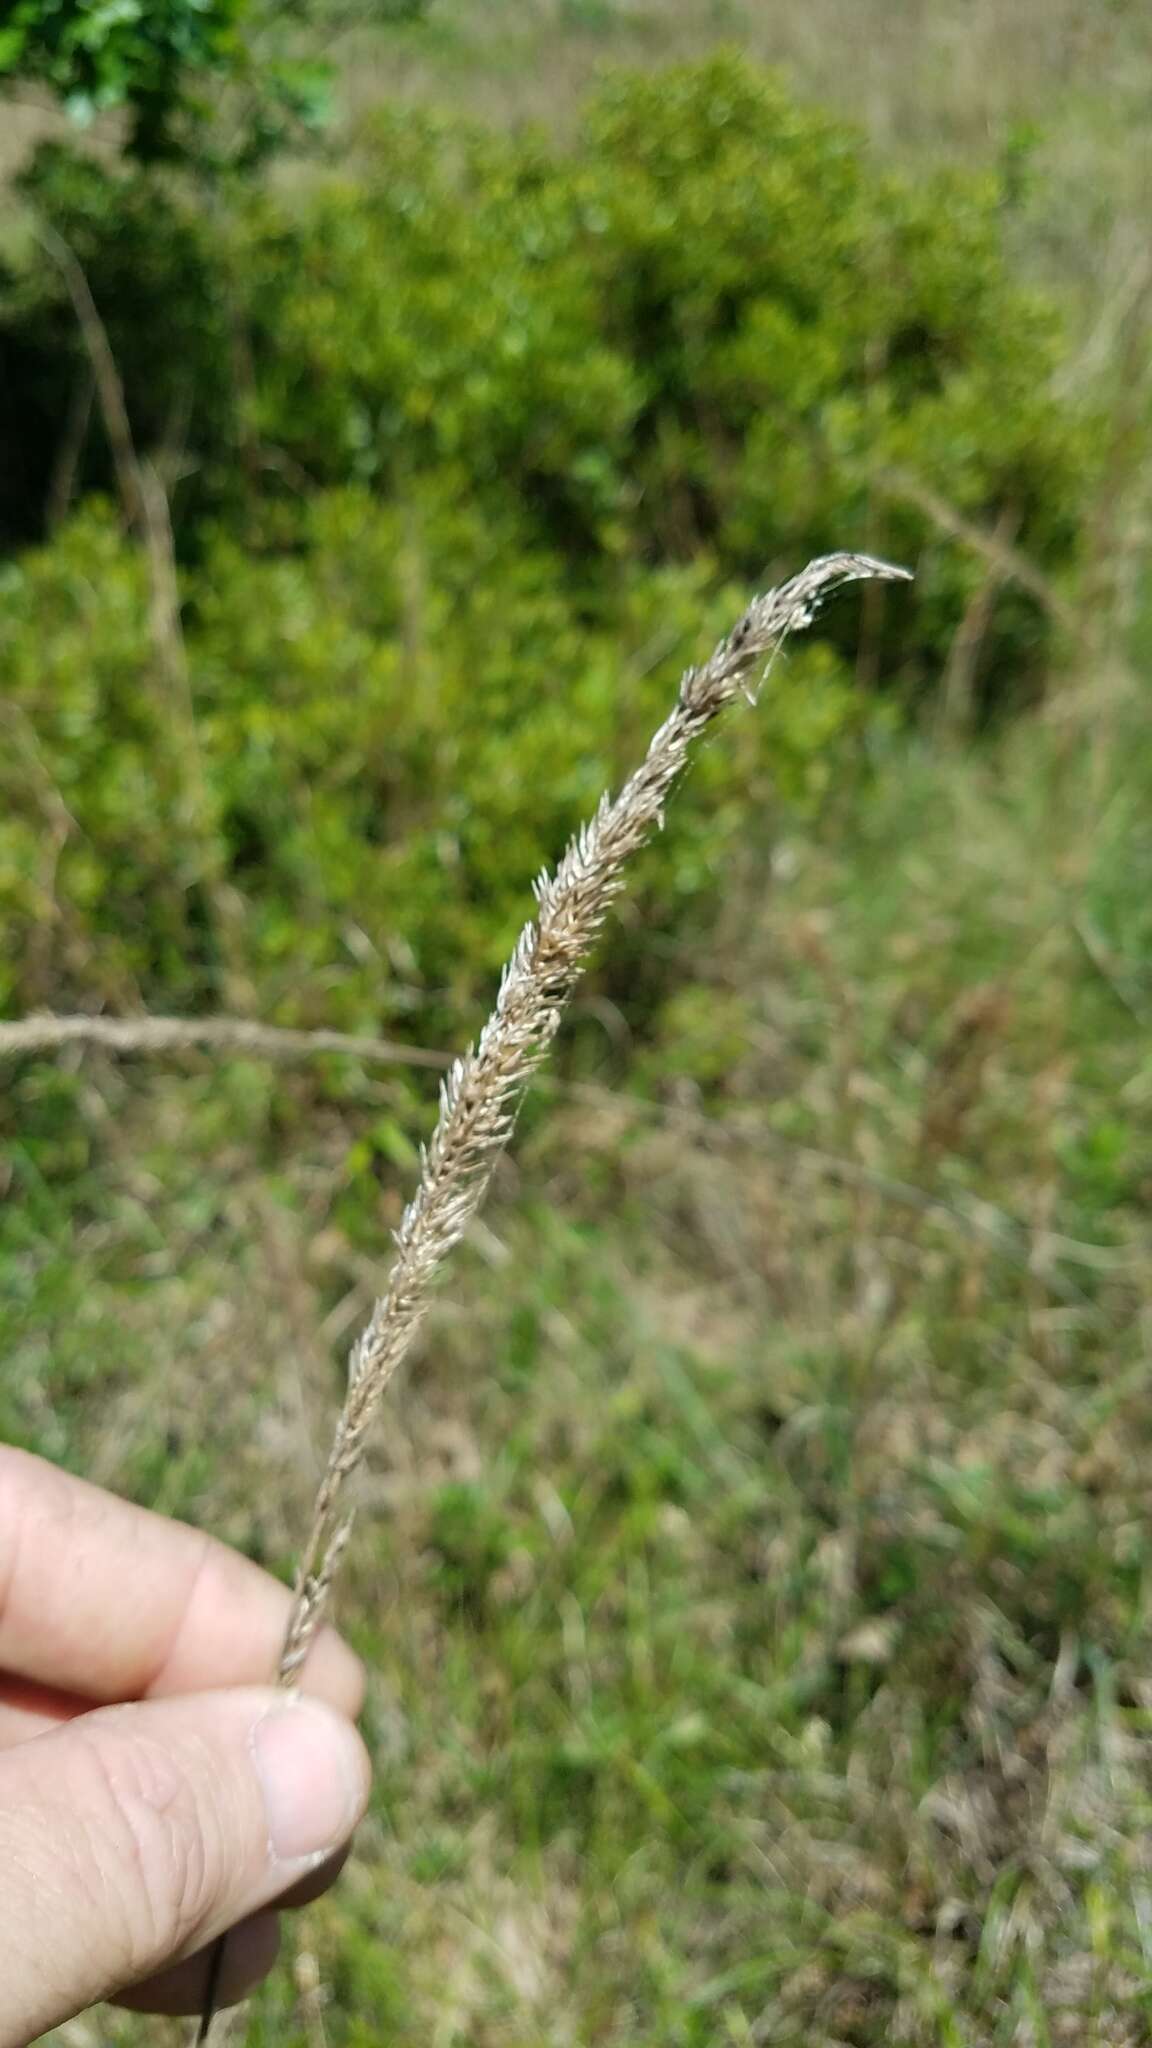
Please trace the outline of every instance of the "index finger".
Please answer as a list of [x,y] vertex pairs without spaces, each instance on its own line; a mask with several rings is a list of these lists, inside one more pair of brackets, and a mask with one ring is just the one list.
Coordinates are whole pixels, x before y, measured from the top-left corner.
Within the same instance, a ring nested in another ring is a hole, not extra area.
[[[29,1454],[0,1445],[0,1670],[96,1705],[270,1680],[275,1671],[291,1603],[287,1588],[241,1555],[201,1532],[126,1502]],[[354,1719],[363,1702],[363,1671],[358,1659],[332,1629],[320,1633],[303,1672],[303,1685]]]

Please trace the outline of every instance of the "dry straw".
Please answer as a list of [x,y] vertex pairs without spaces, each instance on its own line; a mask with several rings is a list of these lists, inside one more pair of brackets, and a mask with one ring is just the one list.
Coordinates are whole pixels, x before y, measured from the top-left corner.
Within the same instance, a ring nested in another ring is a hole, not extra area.
[[193,1018],[146,1016],[119,1019],[96,1015],[59,1015],[44,1012],[12,1021],[0,1021],[0,1058],[92,1046],[123,1056],[152,1056],[198,1050],[263,1058],[289,1060],[331,1053],[372,1062],[438,1069],[451,1065],[448,1056],[437,1051],[377,1038],[323,1029],[301,1030],[268,1025],[244,1018],[228,1017]]
[[[905,579],[909,572],[863,555],[837,554],[815,561],[792,580],[756,599],[706,663],[683,674],[674,708],[652,739],[644,760],[615,797],[607,796],[568,846],[554,874],[543,873],[536,883],[537,915],[524,928],[505,969],[494,1010],[474,1046],[454,1064],[441,1086],[439,1122],[423,1155],[420,1183],[396,1233],[396,1254],[387,1286],[351,1354],[348,1388],[300,1565],[277,1681],[295,1684],[321,1620],[352,1522],[345,1489],[361,1461],[374,1412],[421,1324],[441,1265],[467,1229],[485,1194],[498,1155],[508,1140],[527,1084],[545,1055],[603,921],[623,883],[625,864],[661,824],[665,803],[700,736],[743,693],[753,702],[774,655],[789,633],[809,626],[822,600],[845,583],[867,579]],[[199,2039],[207,2040],[221,1957],[218,1945]]]

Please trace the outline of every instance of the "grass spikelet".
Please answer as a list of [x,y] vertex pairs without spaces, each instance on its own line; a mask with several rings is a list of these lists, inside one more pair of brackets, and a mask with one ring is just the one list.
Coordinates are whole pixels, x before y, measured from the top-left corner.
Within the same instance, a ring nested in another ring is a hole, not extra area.
[[788,633],[808,626],[822,600],[847,581],[906,577],[907,572],[866,556],[839,554],[817,560],[781,588],[758,597],[707,662],[682,676],[674,709],[654,736],[644,760],[615,797],[606,794],[566,849],[554,874],[541,874],[535,885],[538,914],[521,932],[502,976],[496,1004],[474,1047],[457,1060],[441,1084],[439,1120],[423,1156],[420,1183],[395,1234],[396,1254],[388,1285],[351,1353],[348,1386],[299,1569],[294,1604],[278,1674],[281,1683],[292,1684],[313,1640],[351,1523],[342,1506],[346,1484],[360,1462],[376,1408],[422,1321],[439,1268],[462,1236],[484,1197],[498,1154],[510,1138],[524,1090],[553,1040],[566,1005],[623,879],[627,861],[657,829],[665,800],[684,769],[692,746],[740,693],[753,687]]
[[[395,1256],[387,1286],[351,1352],[347,1390],[298,1570],[294,1599],[277,1677],[287,1687],[296,1681],[318,1628],[353,1522],[344,1500],[348,1483],[361,1461],[375,1413],[427,1310],[435,1279],[483,1200],[497,1157],[511,1136],[524,1090],[554,1039],[562,1014],[623,880],[627,862],[661,824],[664,804],[704,731],[742,694],[754,700],[773,657],[789,633],[809,626],[823,600],[847,582],[876,578],[905,579],[909,572],[866,556],[840,553],[816,560],[791,581],[757,598],[707,661],[682,675],[674,708],[653,737],[643,761],[614,797],[607,793],[567,847],[554,873],[539,876],[534,885],[537,913],[520,934],[502,976],[494,1008],[474,1046],[455,1062],[441,1084],[438,1122],[421,1159],[420,1182],[395,1234]],[[211,2015],[211,1995],[198,2038],[206,2041]]]

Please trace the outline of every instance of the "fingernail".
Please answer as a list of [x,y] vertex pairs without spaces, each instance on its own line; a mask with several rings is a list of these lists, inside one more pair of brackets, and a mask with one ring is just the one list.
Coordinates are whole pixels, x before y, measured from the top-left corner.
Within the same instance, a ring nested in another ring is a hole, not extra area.
[[265,1804],[270,1845],[276,1858],[286,1862],[320,1858],[344,1842],[364,1810],[367,1793],[367,1768],[363,1747],[351,1724],[320,1702],[303,1696],[293,1696],[261,1718],[252,1730],[250,1745]]

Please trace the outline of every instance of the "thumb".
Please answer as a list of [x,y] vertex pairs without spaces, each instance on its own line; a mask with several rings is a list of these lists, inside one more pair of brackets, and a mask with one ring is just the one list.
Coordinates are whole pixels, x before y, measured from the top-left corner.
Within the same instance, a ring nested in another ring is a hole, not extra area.
[[0,2048],[16,2048],[64,2019],[196,1950],[238,1920],[271,1903],[343,1842],[365,1809],[369,1779],[367,1753],[350,1723],[318,1700],[259,1687],[98,1710],[0,1755]]

